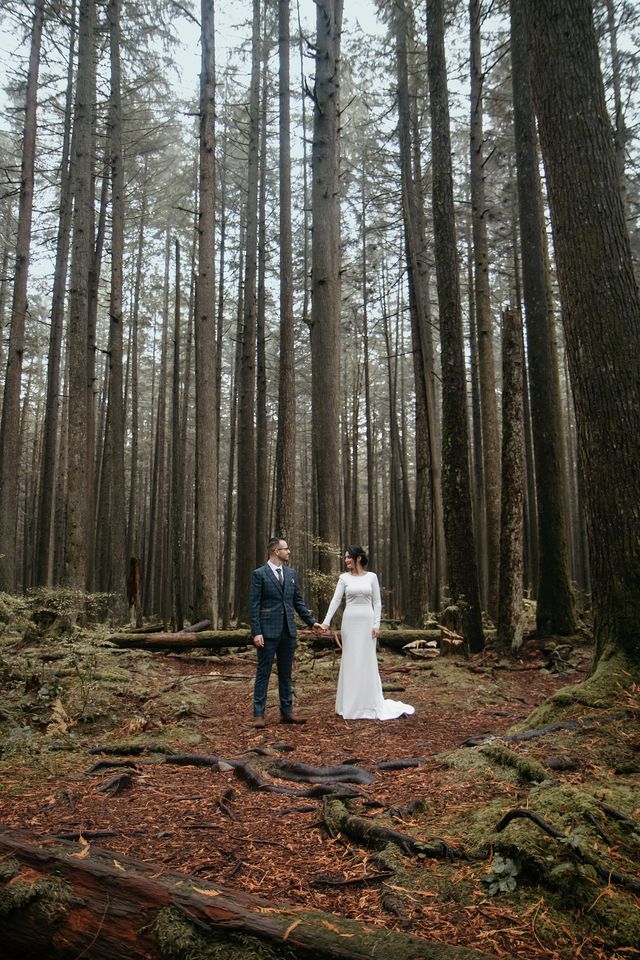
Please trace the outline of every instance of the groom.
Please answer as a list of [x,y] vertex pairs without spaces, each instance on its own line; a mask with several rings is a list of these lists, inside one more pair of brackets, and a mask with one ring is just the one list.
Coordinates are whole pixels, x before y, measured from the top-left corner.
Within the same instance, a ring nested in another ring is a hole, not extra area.
[[253,710],[256,728],[266,727],[265,714],[268,685],[274,658],[277,662],[281,719],[282,723],[299,724],[307,722],[292,715],[292,693],[291,674],[296,642],[295,610],[307,625],[318,632],[322,629],[306,607],[300,593],[296,575],[288,566],[290,550],[285,540],[273,537],[267,545],[268,557],[267,563],[253,572],[250,591],[249,604],[252,637],[257,650],[258,659],[253,698]]

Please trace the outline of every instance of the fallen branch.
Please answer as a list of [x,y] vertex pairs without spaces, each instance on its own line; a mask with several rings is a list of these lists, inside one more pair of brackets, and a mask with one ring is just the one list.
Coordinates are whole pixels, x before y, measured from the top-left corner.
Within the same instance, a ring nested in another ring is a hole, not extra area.
[[454,947],[287,904],[275,904],[240,891],[181,874],[163,873],[163,867],[140,862],[106,851],[73,844],[36,841],[22,833],[0,830],[0,852],[4,860],[0,883],[3,906],[2,931],[3,960],[23,960],[24,956],[107,957],[111,960],[158,960],[166,956],[203,955],[226,949],[235,956],[240,947],[247,960],[259,957],[270,960],[281,957],[285,941],[290,958],[361,960],[375,956],[401,957],[405,960],[489,960],[487,955],[465,947]]

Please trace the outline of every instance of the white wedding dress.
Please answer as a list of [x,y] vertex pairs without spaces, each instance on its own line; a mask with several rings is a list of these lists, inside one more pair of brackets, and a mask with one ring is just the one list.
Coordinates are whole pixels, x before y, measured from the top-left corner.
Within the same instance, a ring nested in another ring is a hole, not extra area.
[[381,613],[381,596],[377,576],[370,571],[360,575],[343,573],[340,577],[332,600],[323,623],[327,627],[345,596],[346,602],[341,628],[342,644],[342,654],[336,698],[336,712],[345,719],[370,719],[387,720],[414,713],[414,707],[398,701],[384,699],[376,654],[376,641],[372,636],[372,629],[379,629]]

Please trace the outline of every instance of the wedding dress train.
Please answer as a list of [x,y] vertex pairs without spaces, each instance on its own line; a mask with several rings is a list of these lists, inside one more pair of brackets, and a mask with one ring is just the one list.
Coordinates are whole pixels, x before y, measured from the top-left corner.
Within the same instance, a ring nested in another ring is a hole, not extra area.
[[335,592],[323,624],[327,627],[345,596],[346,604],[341,626],[342,652],[336,699],[335,711],[345,719],[370,719],[387,720],[414,713],[414,707],[398,701],[384,699],[376,654],[376,641],[372,636],[372,629],[379,629],[381,612],[381,598],[378,580],[376,574],[368,572],[361,575],[345,573],[340,576]]

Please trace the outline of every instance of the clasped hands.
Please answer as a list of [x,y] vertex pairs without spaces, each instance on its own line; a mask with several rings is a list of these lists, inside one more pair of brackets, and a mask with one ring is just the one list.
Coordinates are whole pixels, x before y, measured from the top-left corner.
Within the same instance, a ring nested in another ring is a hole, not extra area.
[[330,632],[330,628],[326,625],[316,622],[311,628],[313,632],[317,635],[325,635]]

